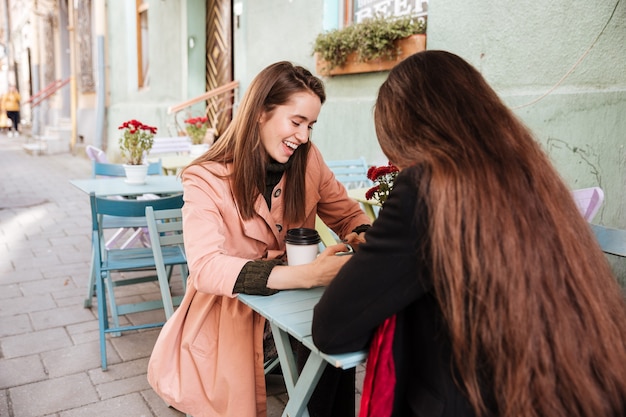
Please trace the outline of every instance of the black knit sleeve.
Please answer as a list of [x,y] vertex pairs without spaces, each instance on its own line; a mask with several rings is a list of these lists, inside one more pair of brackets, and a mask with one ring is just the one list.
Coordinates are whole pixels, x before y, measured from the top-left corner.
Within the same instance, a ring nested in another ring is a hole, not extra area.
[[254,295],[271,295],[277,293],[278,290],[268,288],[267,283],[270,273],[275,266],[284,264],[283,260],[277,259],[271,260],[261,260],[251,261],[245,264],[238,276],[234,286],[233,293],[240,293]]

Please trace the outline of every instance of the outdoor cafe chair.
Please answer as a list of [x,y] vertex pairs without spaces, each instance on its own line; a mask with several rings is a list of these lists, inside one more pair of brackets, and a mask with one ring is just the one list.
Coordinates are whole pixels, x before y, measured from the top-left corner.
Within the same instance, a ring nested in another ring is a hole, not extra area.
[[[111,236],[107,237],[105,245],[109,249],[115,246],[124,249],[132,246],[138,242],[144,246],[149,247],[149,242],[146,236],[147,229],[140,227],[134,227],[130,224],[128,219],[118,218],[111,218],[104,216],[102,223],[103,229],[116,229]],[[124,177],[125,173],[122,164],[115,164],[106,162],[106,154],[97,148],[89,145],[87,151],[88,156],[92,159],[92,178],[103,177]],[[92,298],[95,294],[95,270],[93,266],[93,257],[87,295],[84,301],[84,307],[91,307],[92,303]],[[149,164],[148,175],[162,175],[162,170],[161,161]],[[152,194],[144,194],[137,199],[155,199],[160,197]],[[115,196],[116,199],[123,199],[123,196]],[[131,233],[130,237],[124,238],[129,233]]]
[[[90,199],[92,222],[92,239],[96,284],[97,309],[98,313],[101,360],[102,370],[107,369],[106,344],[106,334],[118,335],[125,331],[159,327],[165,322],[131,325],[120,325],[119,315],[127,314],[164,308],[162,299],[121,304],[116,301],[115,288],[158,280],[154,255],[152,249],[144,247],[121,249],[106,249],[102,220],[104,216],[133,220],[136,226],[143,227],[147,226],[145,217],[146,207],[151,206],[156,210],[174,209],[181,208],[183,204],[182,194],[151,200],[121,200],[98,197],[91,192]],[[173,246],[163,250],[163,257],[170,270],[173,265],[181,265],[181,275],[186,276],[186,258],[182,248]]]
[[366,176],[369,168],[364,157],[359,157],[361,158],[338,160],[334,160],[326,161],[327,166],[331,169],[337,179],[348,189],[370,187],[373,185],[372,181]]
[[589,187],[591,188],[578,189],[572,190],[572,194],[581,214],[589,222],[593,219],[599,210],[603,202],[604,198],[603,190],[599,187]]
[[[171,267],[168,272],[168,268],[178,263],[178,259],[165,256],[168,250],[173,247],[175,251],[179,251],[184,255],[184,247],[182,221],[182,209],[156,210],[151,206],[146,206],[145,215],[149,232],[151,247],[155,262],[157,275],[166,318],[169,319],[172,315],[174,311],[174,307],[180,304],[182,296],[171,297],[170,283]],[[186,290],[186,279],[188,275],[188,271],[187,266],[181,264],[182,270],[181,274],[183,287],[183,295]]]
[[594,224],[590,224],[592,230],[596,237],[601,248],[604,253],[620,257],[626,257],[626,230],[618,229]]

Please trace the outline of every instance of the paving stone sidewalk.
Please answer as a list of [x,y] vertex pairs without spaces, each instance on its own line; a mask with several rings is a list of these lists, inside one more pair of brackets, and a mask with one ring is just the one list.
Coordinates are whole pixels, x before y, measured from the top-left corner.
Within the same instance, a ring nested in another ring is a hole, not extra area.
[[[105,372],[100,370],[98,336],[98,323],[95,308],[84,308],[91,248],[89,204],[87,196],[69,183],[69,179],[89,177],[91,170],[90,162],[85,156],[69,154],[32,156],[22,149],[23,137],[7,137],[2,133],[0,142],[0,416],[15,417],[148,417],[180,417],[185,415],[169,407],[152,391],[146,379],[147,362],[159,329],[125,333],[120,337],[107,339],[109,369]],[[280,416],[287,400],[281,376],[271,375],[268,380],[268,417]],[[142,294],[125,294],[128,298],[158,296],[158,287],[144,289]],[[151,319],[164,313],[160,311],[137,314],[139,321]],[[357,375],[360,387],[364,368],[359,367]]]

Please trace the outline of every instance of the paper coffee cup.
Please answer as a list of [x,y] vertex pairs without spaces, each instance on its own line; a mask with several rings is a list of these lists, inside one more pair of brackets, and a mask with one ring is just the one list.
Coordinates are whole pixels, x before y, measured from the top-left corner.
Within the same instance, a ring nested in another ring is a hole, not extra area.
[[288,265],[292,266],[310,263],[317,258],[318,252],[318,246],[321,240],[319,234],[315,229],[303,228],[288,229],[285,239]]

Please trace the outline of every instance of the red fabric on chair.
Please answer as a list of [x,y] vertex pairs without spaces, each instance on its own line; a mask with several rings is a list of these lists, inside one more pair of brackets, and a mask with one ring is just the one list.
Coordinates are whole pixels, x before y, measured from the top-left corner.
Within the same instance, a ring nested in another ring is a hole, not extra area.
[[387,417],[391,415],[393,409],[394,391],[396,381],[395,374],[395,366],[393,358],[393,342],[396,320],[396,316],[394,315],[385,320],[377,329],[372,340],[368,356],[360,408],[359,417]]

